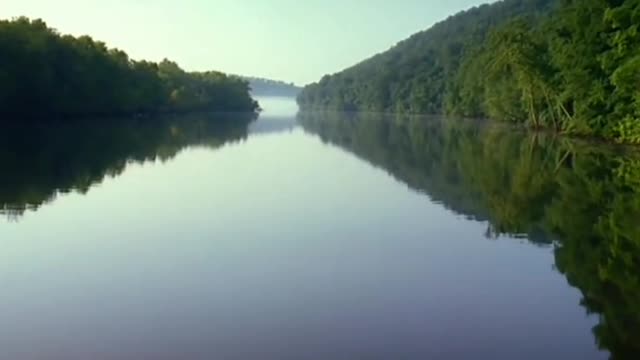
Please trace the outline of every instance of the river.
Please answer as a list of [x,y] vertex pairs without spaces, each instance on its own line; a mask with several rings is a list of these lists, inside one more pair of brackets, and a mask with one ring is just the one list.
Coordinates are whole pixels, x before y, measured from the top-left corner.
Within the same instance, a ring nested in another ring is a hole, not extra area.
[[262,99],[263,113],[258,120],[217,115],[107,122],[81,122],[3,131],[1,141],[0,220],[0,358],[37,360],[132,359],[593,359],[637,355],[640,324],[639,254],[640,160],[636,151],[463,120],[369,114],[299,113],[292,99]]

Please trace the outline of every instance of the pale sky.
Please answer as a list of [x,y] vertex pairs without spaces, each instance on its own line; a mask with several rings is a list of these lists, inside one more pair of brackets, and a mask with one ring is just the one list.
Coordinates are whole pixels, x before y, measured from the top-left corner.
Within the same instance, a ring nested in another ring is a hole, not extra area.
[[23,16],[42,19],[61,32],[76,35],[86,34],[127,52],[132,58],[158,61],[166,57],[177,62],[186,70],[217,70],[236,74],[256,76],[288,81],[302,85],[318,80],[323,74],[334,73],[386,49],[417,31],[423,30],[452,14],[490,0],[215,0],[0,0],[0,18]]

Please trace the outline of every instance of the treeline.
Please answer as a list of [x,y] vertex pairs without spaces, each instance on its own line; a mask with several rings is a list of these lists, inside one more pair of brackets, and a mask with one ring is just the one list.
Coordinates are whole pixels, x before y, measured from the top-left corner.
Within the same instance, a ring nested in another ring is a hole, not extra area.
[[572,134],[601,137],[621,142],[640,143],[640,30],[640,0],[505,0],[489,5],[484,5],[453,16],[424,32],[415,35],[389,50],[340,73],[324,77],[320,82],[306,87],[298,99],[301,107],[354,111],[358,110],[409,113],[449,114],[470,117],[483,117],[523,124],[532,127],[545,127]]
[[148,118],[108,118],[98,122],[75,119],[57,123],[16,123],[4,124],[0,129],[0,171],[4,174],[0,178],[0,213],[17,219],[27,210],[34,210],[56,198],[59,193],[76,192],[85,193],[108,177],[115,177],[124,171],[129,164],[169,160],[185,148],[197,146],[212,148],[217,148],[227,143],[241,141],[247,137],[249,124],[256,118],[251,113],[233,114],[218,114],[188,113],[190,114],[156,116]]
[[599,314],[599,324],[592,330],[599,347],[611,353],[611,359],[636,359],[640,351],[640,222],[640,154],[637,150],[555,136],[547,133],[515,131],[509,126],[499,127],[467,120],[453,121],[412,116],[388,116],[380,114],[310,113],[302,112],[299,120],[305,130],[320,137],[324,141],[338,146],[383,169],[415,190],[427,194],[430,200],[442,204],[454,212],[487,224],[485,235],[491,239],[506,234],[516,238],[526,238],[538,246],[553,246],[556,267],[583,295],[582,304],[590,314]]
[[287,83],[283,81],[252,77],[244,77],[244,79],[248,81],[250,85],[252,95],[257,96],[270,96],[291,97],[295,97],[301,92],[301,88],[292,83]]
[[66,117],[97,116],[196,111],[231,111],[252,112],[257,109],[257,103],[250,97],[248,83],[242,79],[217,72],[186,72],[173,62],[165,60],[160,63],[131,60],[124,51],[109,48],[104,44],[87,36],[77,37],[62,35],[42,21],[19,18],[9,21],[0,21],[0,115],[0,119],[23,119],[27,117]]

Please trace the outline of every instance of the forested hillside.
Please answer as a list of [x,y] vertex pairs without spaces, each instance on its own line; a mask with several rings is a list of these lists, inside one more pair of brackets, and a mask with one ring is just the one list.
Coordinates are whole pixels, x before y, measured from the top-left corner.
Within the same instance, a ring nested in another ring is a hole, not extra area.
[[0,122],[36,116],[40,118],[118,115],[155,112],[220,111],[255,111],[258,105],[250,97],[248,83],[242,79],[217,72],[206,72],[190,73],[183,70],[175,63],[167,60],[160,63],[131,60],[124,51],[109,48],[104,44],[87,36],[77,37],[61,35],[41,21],[20,18],[9,21],[0,21],[0,116]]
[[446,113],[471,117],[483,117],[525,124],[532,127],[549,127],[565,133],[603,137],[621,142],[640,143],[640,0],[506,0],[475,8],[458,14],[400,43],[391,49],[342,72],[324,77],[320,82],[307,86],[298,98],[301,107],[354,111],[358,110],[409,113]]

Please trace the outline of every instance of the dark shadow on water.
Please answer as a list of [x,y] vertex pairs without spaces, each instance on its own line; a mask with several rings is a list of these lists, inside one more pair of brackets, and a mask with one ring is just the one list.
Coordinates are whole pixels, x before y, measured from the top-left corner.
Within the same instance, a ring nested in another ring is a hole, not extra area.
[[504,234],[526,239],[541,246],[553,246],[556,267],[583,295],[582,304],[589,313],[598,314],[601,319],[593,332],[600,348],[611,352],[614,359],[637,359],[640,354],[640,156],[633,150],[558,137],[548,134],[534,134],[472,121],[450,121],[440,118],[367,114],[319,113],[300,113],[297,120],[306,131],[321,138],[323,142],[337,146],[384,170],[414,190],[423,193],[452,211],[473,220],[487,222],[487,238],[496,238]]
[[122,173],[128,164],[170,160],[187,147],[197,146],[216,148],[230,142],[240,141],[247,137],[249,124],[254,120],[254,114],[191,114],[133,119],[90,119],[52,123],[4,126],[0,130],[0,164],[2,171],[0,178],[0,213],[14,220],[19,219],[26,210],[34,210],[55,199],[58,194],[72,192],[84,193],[107,177],[113,177]]

